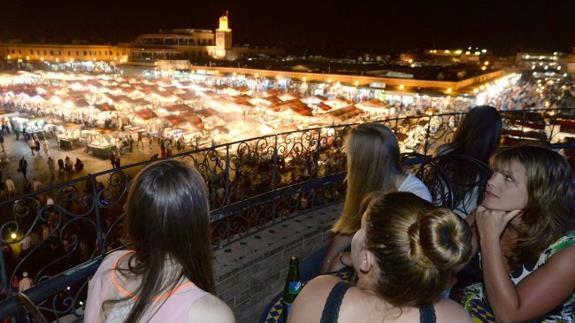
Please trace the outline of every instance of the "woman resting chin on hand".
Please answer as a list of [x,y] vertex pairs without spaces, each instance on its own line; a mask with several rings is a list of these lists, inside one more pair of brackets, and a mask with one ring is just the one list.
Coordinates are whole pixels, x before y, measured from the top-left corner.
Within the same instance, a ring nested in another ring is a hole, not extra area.
[[475,220],[479,237],[484,282],[467,288],[465,305],[472,313],[477,301],[490,306],[497,321],[510,322],[537,320],[543,322],[574,322],[575,290],[575,230],[574,210],[575,197],[572,184],[573,174],[567,162],[558,154],[546,148],[530,146],[520,146],[506,149],[495,155],[492,164],[494,172],[488,183],[483,203],[475,212]]

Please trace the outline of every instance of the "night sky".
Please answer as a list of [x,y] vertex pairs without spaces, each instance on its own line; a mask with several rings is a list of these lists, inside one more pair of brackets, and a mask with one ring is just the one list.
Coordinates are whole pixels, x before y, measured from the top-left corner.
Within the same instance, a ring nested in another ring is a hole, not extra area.
[[55,0],[4,0],[0,6],[0,40],[19,39],[26,41],[67,42],[78,38],[99,43],[132,41],[139,33],[154,32],[161,28],[195,28],[214,29],[220,14],[228,8],[235,44],[265,44],[312,51],[337,53],[371,51],[376,52],[394,52],[411,48],[463,48],[469,46],[485,47],[499,54],[512,54],[519,50],[558,50],[570,53],[575,44],[575,0],[505,1],[411,1],[407,0],[385,1],[340,1],[286,0],[251,1],[247,0],[225,1],[166,0],[162,1],[108,0],[78,0],[74,2]]

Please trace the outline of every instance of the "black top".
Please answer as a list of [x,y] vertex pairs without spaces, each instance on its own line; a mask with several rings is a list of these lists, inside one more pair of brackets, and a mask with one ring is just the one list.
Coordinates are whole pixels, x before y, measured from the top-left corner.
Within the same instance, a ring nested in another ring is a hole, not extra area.
[[[322,312],[320,323],[337,323],[338,321],[340,307],[344,296],[350,286],[344,282],[338,282],[332,289],[327,299],[326,303]],[[420,323],[436,323],[436,317],[434,308],[433,304],[420,308]]]

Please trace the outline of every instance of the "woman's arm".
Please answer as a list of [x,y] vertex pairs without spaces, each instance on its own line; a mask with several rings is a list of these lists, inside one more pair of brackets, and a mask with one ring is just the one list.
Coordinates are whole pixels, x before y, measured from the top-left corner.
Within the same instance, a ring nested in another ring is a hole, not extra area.
[[484,258],[484,276],[488,299],[497,319],[506,322],[526,321],[539,318],[555,308],[575,292],[575,247],[571,247],[552,256],[546,264],[522,280],[518,285],[514,286],[506,272],[502,270],[503,264],[496,259],[497,254]]
[[353,235],[334,234],[331,241],[327,252],[322,264],[321,268],[320,273],[324,273],[329,272],[338,260],[339,254],[349,246],[353,237]]
[[506,212],[486,210],[477,214],[477,219],[482,255],[482,260],[484,275],[484,281],[488,300],[498,321],[507,322],[512,322],[532,320],[542,316],[556,307],[575,291],[575,247],[571,247],[556,254],[543,266],[523,279],[517,286],[514,285],[505,266],[506,261],[501,248],[500,237],[502,230],[519,211]]
[[476,213],[477,209],[476,209],[469,214],[465,220],[469,226],[471,230],[472,235],[471,244],[472,250],[470,258],[471,259],[478,253],[479,249],[479,236],[477,228],[476,217]]

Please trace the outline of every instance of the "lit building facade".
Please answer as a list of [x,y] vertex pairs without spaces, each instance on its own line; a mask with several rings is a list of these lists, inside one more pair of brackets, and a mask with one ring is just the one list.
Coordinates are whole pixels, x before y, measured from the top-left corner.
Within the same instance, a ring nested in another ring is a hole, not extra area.
[[0,57],[8,61],[31,62],[36,62],[40,61],[53,62],[88,61],[101,61],[123,63],[127,61],[128,57],[128,48],[120,46],[79,44],[66,45],[56,44],[33,44],[11,43],[0,43]]
[[548,53],[544,52],[521,52],[516,55],[516,65],[521,68],[527,70],[532,70],[535,77],[565,77],[568,72],[568,64],[569,56],[559,52]]
[[219,25],[216,30],[202,29],[179,29],[161,30],[157,33],[143,34],[137,37],[133,42],[121,44],[116,46],[108,45],[76,44],[67,45],[57,44],[34,44],[12,43],[0,43],[0,58],[9,61],[32,62],[36,61],[57,62],[84,61],[100,61],[124,63],[130,62],[135,63],[154,63],[160,61],[196,60],[204,58],[234,60],[244,55],[263,54],[273,55],[284,54],[280,49],[240,47],[232,47],[232,30],[230,26],[227,12],[219,18]]
[[203,29],[182,29],[162,30],[158,33],[141,35],[133,42],[123,45],[129,48],[129,61],[136,63],[151,63],[161,61],[172,60],[176,61],[185,60],[189,60],[193,61],[203,58],[234,60],[242,56],[257,54],[266,54],[275,55],[284,53],[281,50],[264,48],[234,47],[232,43],[232,31],[228,14],[227,12],[219,18],[219,23],[218,27],[215,31]]
[[208,57],[213,52],[212,48],[214,44],[214,32],[210,30],[198,29],[172,29],[170,30],[162,30],[158,33],[152,34],[145,34],[138,36],[134,42],[125,45],[129,50],[129,61],[134,62],[141,62],[163,60],[171,60],[192,59],[200,57]]
[[454,63],[480,63],[491,59],[491,55],[487,49],[482,49],[478,48],[468,47],[467,50],[459,49],[440,49],[426,50],[425,54],[436,59],[442,59]]

